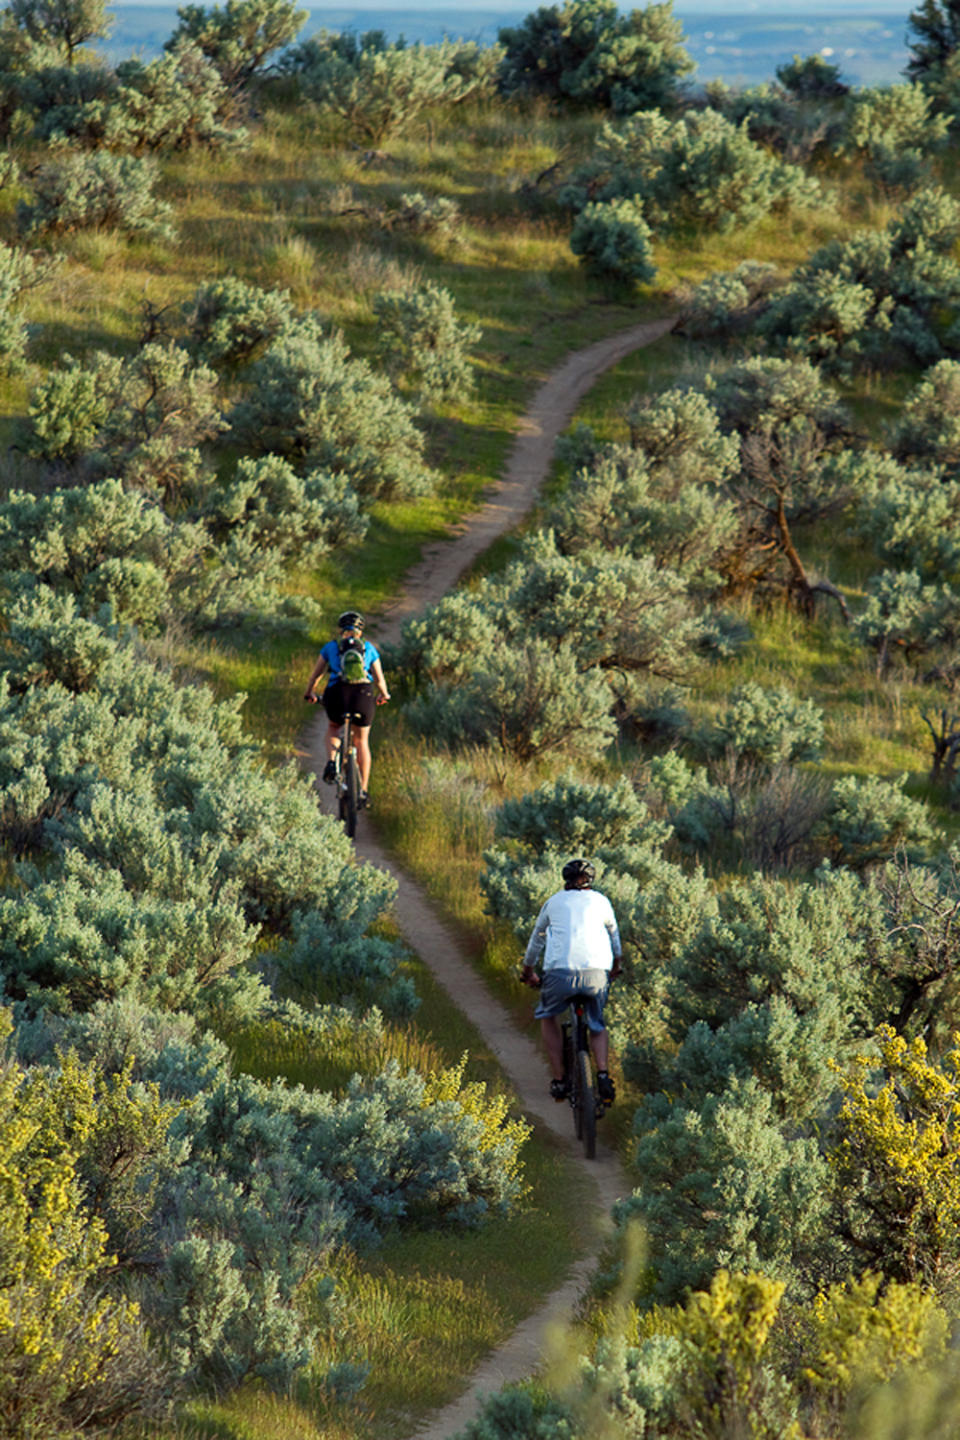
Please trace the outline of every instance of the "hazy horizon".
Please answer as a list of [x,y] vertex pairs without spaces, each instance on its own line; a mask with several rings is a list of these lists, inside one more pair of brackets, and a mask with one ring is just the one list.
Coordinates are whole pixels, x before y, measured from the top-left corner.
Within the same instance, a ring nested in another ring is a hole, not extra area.
[[[775,78],[776,67],[797,55],[820,54],[838,66],[844,81],[857,86],[884,85],[900,81],[908,56],[906,45],[909,10],[893,0],[812,0],[791,12],[756,0],[698,0],[677,4],[673,8],[683,27],[685,47],[696,65],[694,85],[721,79],[732,85],[756,84]],[[445,37],[492,44],[500,28],[515,25],[538,7],[533,4],[456,6],[432,0],[413,8],[409,0],[385,0],[360,7],[347,4],[310,9],[301,38],[325,28],[336,32],[383,29],[391,41],[403,35],[408,42],[435,43]],[[158,4],[156,0],[129,0],[109,8],[116,21],[109,39],[98,48],[114,63],[133,54],[145,59],[158,55],[177,24],[177,3]]]

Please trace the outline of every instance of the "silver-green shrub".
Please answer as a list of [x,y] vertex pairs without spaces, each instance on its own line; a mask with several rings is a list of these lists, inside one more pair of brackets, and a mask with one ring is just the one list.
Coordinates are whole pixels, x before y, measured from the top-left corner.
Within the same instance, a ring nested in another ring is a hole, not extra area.
[[179,24],[165,45],[167,51],[175,53],[186,43],[196,46],[215,68],[228,90],[235,95],[246,89],[255,77],[264,73],[269,57],[293,41],[307,17],[307,12],[296,8],[291,0],[226,0],[225,5],[215,4],[209,8],[196,4],[187,4],[177,9]]
[[282,455],[296,466],[344,474],[362,500],[389,499],[427,493],[435,480],[423,460],[423,437],[415,424],[416,411],[398,396],[388,379],[374,371],[366,361],[352,357],[342,333],[326,333],[317,317],[307,314],[290,323],[246,373],[248,389],[229,416],[237,441],[259,454],[270,452]]
[[889,364],[897,353],[924,364],[939,360],[953,344],[960,302],[960,269],[952,251],[960,231],[960,206],[946,191],[931,188],[919,191],[882,231],[860,231],[849,239],[832,241],[815,252],[794,274],[788,286],[774,295],[758,327],[779,349],[842,369],[863,361]]
[[175,238],[172,206],[156,198],[153,192],[160,175],[152,158],[113,154],[106,152],[82,153],[66,152],[40,166],[32,180],[32,200],[21,202],[17,213],[20,232],[30,237],[92,229],[116,230],[171,240]]
[[24,292],[44,283],[58,263],[57,257],[43,256],[0,242],[0,365],[10,369],[18,369],[24,360],[28,337],[28,327],[18,312],[17,303]]
[[107,36],[113,20],[106,12],[104,0],[11,0],[9,12],[12,19],[29,37],[36,47],[47,47],[62,54],[68,65],[72,65],[75,52],[89,40]]
[[21,84],[24,106],[35,115],[34,137],[62,146],[68,143],[89,150],[104,149],[137,153],[186,150],[198,145],[212,149],[243,144],[248,136],[233,120],[234,99],[218,73],[197,46],[185,41],[170,54],[145,63],[137,59],[122,60],[114,72],[102,66],[51,67],[33,72]]
[[322,108],[343,120],[351,133],[374,145],[409,129],[422,116],[439,107],[461,103],[470,96],[490,89],[499,54],[478,54],[478,48],[446,39],[436,44],[389,43],[382,31],[334,34],[321,30],[285,57],[284,69],[297,78],[303,91]]
[[891,194],[912,192],[930,179],[930,158],[945,142],[950,126],[949,117],[934,113],[931,98],[920,84],[912,83],[854,91],[847,100],[845,131],[839,146],[840,152],[864,158],[866,172],[885,191]]
[[561,192],[561,198],[578,210],[587,203],[634,197],[642,204],[645,218],[655,234],[702,230],[727,231],[750,223],[768,213],[816,203],[819,185],[796,166],[786,164],[750,140],[745,123],[737,127],[715,110],[691,110],[674,122],[656,110],[640,111],[618,125],[603,125],[591,159]]
[[812,759],[818,754],[824,735],[823,714],[813,702],[796,697],[784,686],[769,688],[748,681],[731,692],[726,707],[713,724],[702,732],[701,742],[710,753],[732,752],[741,760],[767,766]]
[[890,449],[897,459],[937,467],[945,478],[951,481],[960,481],[960,361],[942,360],[930,368],[906,398],[896,420],[890,428]]
[[265,349],[295,316],[289,292],[282,290],[267,291],[234,277],[223,277],[200,286],[183,308],[186,331],[185,344],[202,364],[230,369],[249,362]]
[[587,204],[578,214],[570,236],[570,247],[589,273],[599,279],[617,283],[647,283],[655,277],[656,269],[652,257],[651,230],[645,219],[642,199],[624,197]]
[[751,325],[759,308],[776,285],[776,267],[770,264],[744,260],[731,272],[715,273],[695,287],[685,307],[681,322],[683,332],[696,338],[728,339]]
[[836,781],[832,788],[831,802],[825,822],[838,862],[856,870],[889,859],[896,853],[898,860],[916,861],[926,857],[935,843],[943,841],[943,834],[934,827],[926,804],[903,793],[908,776],[904,775],[897,781],[888,781],[876,776],[849,776]]
[[379,351],[386,359],[392,374],[410,379],[427,401],[451,400],[468,395],[474,384],[468,349],[479,341],[482,331],[478,325],[463,322],[458,319],[454,299],[448,290],[429,282],[413,291],[385,291],[374,296],[373,308],[377,329]]
[[526,541],[521,556],[500,575],[483,581],[471,592],[455,593],[405,627],[400,662],[433,687],[417,705],[417,722],[452,744],[491,742],[523,758],[570,744],[581,754],[597,755],[614,734],[614,715],[628,715],[633,698],[651,677],[676,678],[692,671],[702,627],[681,577],[645,556],[587,550],[574,556],[563,555],[548,531]]
[[[810,363],[754,357],[709,371],[698,388],[672,389],[653,397],[641,396],[626,409],[630,443],[599,445],[588,427],[580,427],[561,448],[574,473],[569,489],[550,513],[558,550],[579,556],[600,549],[618,558],[624,553],[654,559],[659,573],[679,575],[705,598],[771,588],[786,590],[798,607],[811,614],[821,592],[847,603],[827,578],[812,576],[800,554],[797,525],[844,511],[863,478],[859,467],[846,464],[842,447],[850,427],[835,392]],[[703,615],[702,644],[728,648],[722,632]]]
[[942,648],[951,656],[960,638],[960,593],[946,584],[925,584],[918,572],[885,569],[869,580],[867,600],[852,626],[855,637],[876,653],[877,676],[883,676],[896,659],[911,665],[922,659],[926,662]]
[[80,462],[86,475],[115,475],[176,511],[205,487],[201,446],[217,438],[226,429],[217,374],[195,361],[183,347],[154,341],[143,346],[128,358],[96,352],[82,364],[66,354],[61,367],[50,371],[33,392],[30,404],[31,433],[27,443],[31,453],[43,459]]
[[682,26],[669,2],[650,5],[621,14],[611,0],[567,0],[561,5],[542,5],[516,26],[501,29],[498,36],[504,50],[499,83],[506,94],[544,95],[554,104],[609,107],[622,114],[657,107],[668,109],[679,99],[679,80],[695,67],[683,45]]

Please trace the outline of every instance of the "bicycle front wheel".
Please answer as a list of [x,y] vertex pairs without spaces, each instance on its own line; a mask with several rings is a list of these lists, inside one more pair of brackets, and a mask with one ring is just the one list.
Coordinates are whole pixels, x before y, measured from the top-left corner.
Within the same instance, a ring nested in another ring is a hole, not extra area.
[[596,1144],[597,1102],[591,1060],[588,1050],[580,1050],[577,1056],[577,1078],[578,1098],[577,1115],[578,1137],[583,1141],[586,1158],[595,1159]]

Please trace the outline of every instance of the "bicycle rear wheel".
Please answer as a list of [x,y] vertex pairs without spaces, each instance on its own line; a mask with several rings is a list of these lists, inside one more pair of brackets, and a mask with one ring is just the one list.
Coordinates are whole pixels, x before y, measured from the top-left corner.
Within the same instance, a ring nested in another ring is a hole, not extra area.
[[359,803],[359,773],[355,754],[352,750],[348,754],[341,797],[341,817],[348,837],[355,838]]
[[577,1055],[577,1078],[578,1100],[577,1112],[578,1136],[583,1141],[586,1158],[595,1158],[596,1144],[597,1102],[591,1060],[588,1050],[580,1050]]
[[577,1062],[574,1066],[571,1082],[571,1102],[576,1139],[581,1140],[583,1136],[584,1121],[583,1116],[583,1098],[581,1077],[579,1065]]

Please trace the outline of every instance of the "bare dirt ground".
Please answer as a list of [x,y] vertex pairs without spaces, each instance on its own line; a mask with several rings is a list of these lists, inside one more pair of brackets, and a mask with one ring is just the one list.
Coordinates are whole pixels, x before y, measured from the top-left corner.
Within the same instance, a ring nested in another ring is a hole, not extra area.
[[[420,563],[409,572],[399,595],[371,629],[379,643],[396,642],[404,622],[441,598],[495,539],[517,526],[533,505],[552,459],[555,440],[569,422],[579,402],[600,375],[631,352],[660,338],[674,326],[672,318],[634,326],[572,355],[542,385],[522,421],[504,473],[481,508],[462,522],[448,539],[427,547]],[[460,952],[458,938],[435,911],[425,894],[379,843],[369,818],[358,827],[357,855],[395,874],[399,887],[394,916],[407,941],[456,1002],[482,1028],[487,1041],[514,1087],[525,1113],[545,1125],[586,1167],[594,1192],[594,1204],[583,1220],[597,1248],[608,1229],[611,1204],[633,1188],[613,1151],[605,1145],[601,1125],[595,1161],[586,1162],[573,1137],[569,1106],[556,1104],[548,1095],[548,1070],[529,1033],[518,1030],[510,1014],[489,991]],[[448,1440],[475,1414],[482,1397],[535,1371],[548,1355],[551,1334],[571,1316],[595,1265],[592,1255],[576,1264],[560,1285],[473,1374],[462,1397],[436,1413],[416,1431],[417,1440]],[[324,720],[319,715],[305,737],[310,766],[318,777],[323,767]],[[317,784],[322,799],[329,804],[329,791]]]

